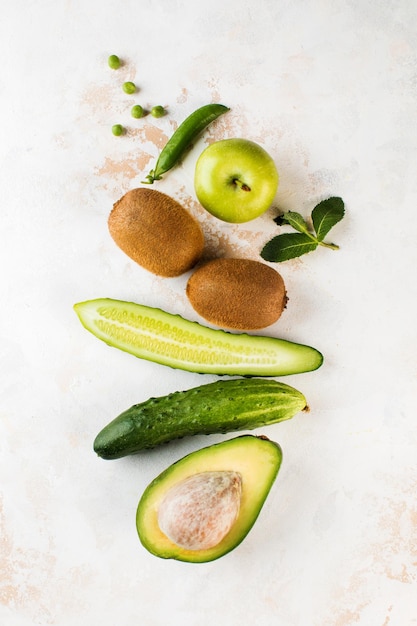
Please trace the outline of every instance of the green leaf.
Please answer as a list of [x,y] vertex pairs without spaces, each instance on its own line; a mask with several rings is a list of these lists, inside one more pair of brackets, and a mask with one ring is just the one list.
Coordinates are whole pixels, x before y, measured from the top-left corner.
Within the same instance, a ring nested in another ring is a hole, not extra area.
[[302,255],[316,249],[318,244],[310,237],[312,236],[302,233],[286,233],[275,236],[268,242],[265,245],[261,252],[261,257],[265,260],[271,262],[282,262]]
[[314,228],[319,242],[321,242],[333,226],[339,222],[344,217],[344,201],[339,197],[331,197],[319,203],[313,210],[311,215]]
[[282,217],[281,222],[283,224],[288,224],[298,231],[298,232],[307,234],[309,233],[308,226],[306,222],[303,217],[299,213],[291,211],[287,211]]

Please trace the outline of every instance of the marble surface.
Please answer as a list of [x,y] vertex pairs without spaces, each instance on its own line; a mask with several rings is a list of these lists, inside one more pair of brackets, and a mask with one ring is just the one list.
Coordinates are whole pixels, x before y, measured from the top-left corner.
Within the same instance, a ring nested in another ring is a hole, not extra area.
[[[320,0],[315,2],[151,0],[4,1],[0,23],[2,132],[0,143],[2,304],[0,335],[0,623],[5,626],[141,625],[232,626],[410,626],[417,623],[416,231],[417,10],[415,1]],[[124,256],[108,235],[106,220],[114,201],[141,181],[177,124],[196,108],[214,100],[232,108],[199,139],[182,163],[157,186],[180,201],[202,222],[208,254],[259,259],[259,248],[278,230],[271,219],[278,211],[297,210],[307,217],[318,200],[337,194],[345,200],[346,216],[331,234],[340,251],[320,250],[280,266],[289,294],[288,309],[267,334],[316,345],[325,355],[324,366],[315,372],[285,378],[307,395],[311,412],[260,431],[280,443],[285,454],[281,472],[254,528],[238,549],[216,562],[197,565],[162,560],[149,555],[137,540],[135,509],[145,487],[163,468],[191,451],[224,438],[217,436],[184,440],[136,457],[107,463],[95,456],[91,444],[98,431],[122,410],[149,397],[202,384],[203,377],[147,363],[106,346],[83,329],[71,308],[76,301],[102,296],[133,300],[197,319],[184,295],[187,276],[165,280],[149,274]],[[193,187],[194,164],[203,147],[216,139],[241,136],[257,141],[273,155],[282,178],[273,209],[253,223],[232,227],[210,217],[197,203]],[[128,116],[133,99],[147,107],[162,103],[168,110],[166,118],[134,120]],[[118,73],[107,68],[106,57],[115,52],[125,61]],[[133,79],[141,89],[135,97],[125,96],[119,85]],[[129,129],[125,136],[115,139],[109,129],[119,121]]]

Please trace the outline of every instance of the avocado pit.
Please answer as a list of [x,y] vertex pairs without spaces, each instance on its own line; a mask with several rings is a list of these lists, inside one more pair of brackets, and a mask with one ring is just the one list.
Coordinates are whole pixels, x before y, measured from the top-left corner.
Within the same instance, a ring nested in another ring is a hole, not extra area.
[[239,514],[242,489],[242,477],[240,473],[233,471],[207,471],[190,476],[173,486],[167,493],[160,504],[158,512],[158,524],[163,533],[174,543],[181,548],[194,551],[210,549],[218,545],[230,531]]

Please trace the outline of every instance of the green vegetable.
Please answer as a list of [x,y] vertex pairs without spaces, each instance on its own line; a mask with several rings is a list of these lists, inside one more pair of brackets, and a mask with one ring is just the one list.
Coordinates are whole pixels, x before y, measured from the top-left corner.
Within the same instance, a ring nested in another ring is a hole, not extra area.
[[265,260],[271,262],[282,262],[297,257],[314,250],[319,246],[321,246],[335,250],[339,248],[337,244],[323,242],[331,228],[343,218],[344,214],[344,203],[342,199],[338,197],[331,197],[319,203],[313,210],[311,216],[313,226],[315,230],[315,234],[310,231],[307,223],[299,213],[290,211],[287,212],[282,216],[275,219],[276,223],[281,224],[288,224],[294,228],[298,232],[294,233],[286,233],[275,236],[264,246],[261,252],[261,257]]
[[165,115],[165,110],[163,106],[159,105],[152,107],[151,111],[151,115],[156,118],[159,118]]
[[233,334],[220,329],[209,328],[159,309],[123,301],[103,298],[78,303],[73,306],[83,326],[106,343],[135,356],[168,366],[194,372],[230,375],[265,376],[281,376],[315,370],[322,364],[323,358],[322,354],[312,347],[276,338],[244,334]]
[[113,135],[118,136],[122,135],[124,132],[124,127],[120,124],[116,124],[112,126],[112,131]]
[[119,57],[116,55],[110,55],[108,59],[108,64],[111,69],[119,69],[119,68],[121,64]]
[[151,170],[143,183],[150,184],[157,180],[161,179],[163,174],[167,172],[178,163],[192,143],[205,128],[222,114],[230,110],[229,108],[221,104],[208,104],[196,110],[183,121],[173,134],[164,147],[160,154],[154,169]]
[[244,435],[203,448],[191,453],[174,463],[155,478],[144,491],[137,508],[136,525],[139,538],[144,548],[157,557],[195,563],[209,562],[219,558],[237,547],[247,535],[258,518],[267,497],[277,477],[282,461],[282,449],[278,444],[263,436]]
[[125,93],[126,93],[130,95],[136,92],[136,85],[132,82],[130,81],[126,81],[128,82],[123,83],[122,87]]
[[297,413],[308,409],[306,399],[302,393],[283,383],[268,379],[252,378],[241,378],[229,380],[221,380],[184,391],[175,392],[163,397],[149,399],[126,410],[103,428],[94,440],[94,450],[103,459],[115,459],[180,438],[187,436],[245,430],[249,430],[290,419]]
[[144,110],[142,106],[140,105],[134,105],[131,110],[131,116],[134,118],[138,119],[144,116]]

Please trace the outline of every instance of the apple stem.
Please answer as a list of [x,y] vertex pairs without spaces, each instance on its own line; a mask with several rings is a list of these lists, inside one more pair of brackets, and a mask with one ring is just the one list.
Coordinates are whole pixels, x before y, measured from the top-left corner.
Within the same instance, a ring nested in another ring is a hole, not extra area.
[[239,179],[235,178],[233,180],[233,184],[237,187],[238,187],[243,191],[251,191],[250,187],[246,184],[240,181]]

